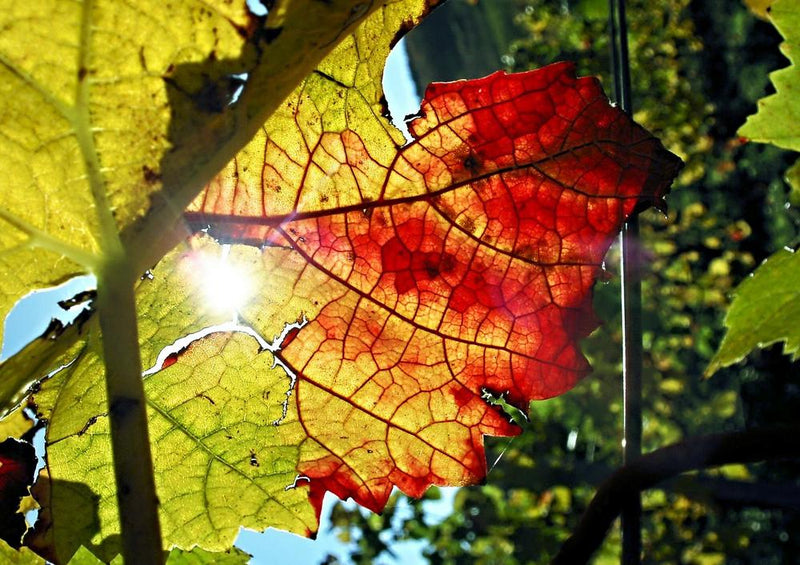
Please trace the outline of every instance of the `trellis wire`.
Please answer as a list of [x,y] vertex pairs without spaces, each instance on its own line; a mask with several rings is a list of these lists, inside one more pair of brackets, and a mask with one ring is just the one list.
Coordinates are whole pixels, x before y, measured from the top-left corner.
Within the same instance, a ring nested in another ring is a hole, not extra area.
[[[624,225],[620,235],[622,320],[623,386],[623,465],[641,456],[642,420],[642,396],[641,392],[642,362],[642,307],[638,217],[634,213]],[[615,98],[620,108],[628,115],[632,114],[630,70],[625,9],[625,0],[609,0],[609,30],[611,41],[611,56]],[[622,514],[622,565],[639,565],[641,553],[641,498],[638,494],[625,504]]]

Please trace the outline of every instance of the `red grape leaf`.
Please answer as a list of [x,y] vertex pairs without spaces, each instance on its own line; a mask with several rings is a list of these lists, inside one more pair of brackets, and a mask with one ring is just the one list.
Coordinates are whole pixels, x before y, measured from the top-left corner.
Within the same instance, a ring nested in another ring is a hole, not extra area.
[[[335,96],[347,88],[326,76],[312,77],[284,110],[210,186],[186,216],[195,227],[210,225],[215,236],[263,245],[264,266],[289,293],[247,307],[243,315],[264,335],[280,334],[279,321],[310,320],[276,356],[298,376],[291,402],[308,437],[301,442],[298,471],[310,479],[311,498],[318,509],[325,490],[379,512],[394,485],[417,497],[431,484],[471,484],[486,476],[483,435],[515,435],[519,430],[482,398],[486,392],[501,393],[516,407],[566,392],[590,370],[577,345],[597,325],[591,309],[591,291],[603,257],[621,224],[638,206],[660,204],[680,166],[679,160],[621,111],[609,104],[596,79],[575,77],[573,65],[564,63],[516,75],[497,73],[482,79],[429,86],[419,117],[409,124],[414,140],[400,149],[378,121],[348,119],[346,100],[344,126],[331,118],[342,113]],[[291,118],[297,131],[285,129]]]
[[8,438],[0,444],[0,538],[16,549],[20,547],[22,537],[27,528],[24,516],[18,512],[21,499],[29,493],[28,489],[32,483],[36,462],[36,457],[32,445],[12,438]]

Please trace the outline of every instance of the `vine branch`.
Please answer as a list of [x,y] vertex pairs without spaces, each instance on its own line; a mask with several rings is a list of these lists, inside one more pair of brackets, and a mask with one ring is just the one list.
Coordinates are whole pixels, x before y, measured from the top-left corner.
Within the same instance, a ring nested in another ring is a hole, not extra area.
[[122,547],[125,563],[141,565],[160,565],[164,562],[151,450],[148,431],[145,395],[142,376],[134,295],[134,279],[123,259],[118,265],[110,261],[100,273],[97,299],[99,319],[102,331],[112,448],[122,537]]
[[703,436],[688,439],[682,442],[661,448],[639,458],[617,470],[601,485],[572,535],[565,543],[552,561],[552,565],[578,565],[586,563],[603,541],[612,524],[624,506],[637,497],[641,491],[651,488],[663,481],[688,471],[730,464],[794,458],[800,458],[800,433],[797,427],[782,426]]

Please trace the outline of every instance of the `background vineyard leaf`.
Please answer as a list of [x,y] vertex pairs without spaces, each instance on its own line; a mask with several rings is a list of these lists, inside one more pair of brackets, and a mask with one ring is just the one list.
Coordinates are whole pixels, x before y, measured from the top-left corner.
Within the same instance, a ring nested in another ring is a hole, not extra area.
[[740,361],[754,349],[766,347],[777,342],[784,342],[783,352],[795,360],[800,349],[800,334],[796,321],[800,319],[800,302],[798,298],[798,287],[793,281],[800,281],[800,262],[796,253],[788,250],[781,250],[768,259],[748,278],[737,287],[733,301],[724,321],[729,330],[709,366],[708,373],[712,373],[721,367]]
[[757,113],[749,117],[746,122],[739,130],[739,134],[753,141],[765,142],[796,151],[800,151],[800,136],[795,125],[800,119],[800,68],[797,60],[800,50],[800,9],[797,4],[791,0],[776,0],[769,6],[769,17],[786,41],[781,44],[781,50],[790,62],[790,66],[771,73],[770,77],[777,92],[759,101]]
[[758,17],[762,19],[768,20],[768,10],[774,0],[744,0],[744,2],[751,11]]
[[790,203],[794,206],[800,206],[800,159],[798,159],[793,166],[788,169],[786,175],[786,182],[790,185],[791,189],[789,196]]
[[[711,374],[721,367],[740,361],[754,349],[766,347],[777,342],[784,342],[784,352],[795,359],[798,346],[793,330],[798,313],[794,307],[792,292],[800,278],[794,253],[787,250],[779,250],[760,266],[753,276],[741,283],[734,293],[736,297],[724,320],[728,331],[706,372]],[[749,116],[746,123],[739,129],[739,133],[753,141],[768,143],[800,152],[800,137],[794,124],[800,116],[800,105],[797,94],[800,89],[800,72],[796,60],[800,44],[800,11],[795,3],[777,0],[769,5],[768,16],[785,40],[781,45],[781,50],[790,60],[790,66],[771,73],[770,77],[777,92],[758,101],[758,112]],[[788,197],[790,203],[796,199],[798,162],[785,173],[786,182],[793,188]],[[781,296],[787,288],[790,295]]]

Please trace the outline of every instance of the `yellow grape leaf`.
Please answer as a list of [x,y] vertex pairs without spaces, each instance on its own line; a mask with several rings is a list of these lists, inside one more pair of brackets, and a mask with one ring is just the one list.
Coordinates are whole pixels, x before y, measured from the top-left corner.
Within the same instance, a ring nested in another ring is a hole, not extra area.
[[[32,3],[4,0],[0,6],[0,135],[0,262],[6,275],[0,282],[0,317],[4,318],[13,304],[30,290],[59,283],[78,273],[95,271],[124,252],[134,272],[149,268],[181,237],[174,232],[182,211],[207,182],[253,134],[271,112],[357,22],[382,2],[290,0],[278,1],[265,19],[253,16],[243,0],[233,2],[189,0],[168,3],[152,0],[128,4],[109,1],[61,2],[54,0]],[[247,84],[242,88],[241,73],[248,73]]]
[[[245,351],[221,357],[239,359],[230,377],[224,377],[224,363],[219,358],[211,359],[212,368],[193,375],[193,386],[160,393],[169,371],[149,375],[146,380],[158,492],[162,505],[162,527],[167,545],[188,548],[198,543],[209,550],[228,549],[240,525],[262,530],[269,525],[307,534],[317,529],[316,513],[304,489],[286,489],[296,479],[298,437],[293,436],[285,416],[282,426],[256,431],[246,418],[280,419],[291,383],[284,371],[272,368],[272,359],[266,353],[256,356],[259,348],[253,338],[239,335],[225,351]],[[81,353],[72,365],[47,379],[33,398],[41,416],[50,421],[47,432],[48,468],[52,487],[39,499],[51,516],[37,535],[39,549],[64,562],[82,544],[107,560],[117,549],[117,512],[114,494],[104,390],[102,386],[101,339],[94,319],[87,324]],[[223,252],[209,240],[201,237],[171,253],[139,281],[137,292],[140,347],[145,368],[156,362],[163,347],[178,339],[209,326],[230,323],[230,313],[207,308],[208,297],[202,287],[205,278],[215,270]],[[257,249],[236,247],[230,260],[249,272],[259,300],[283,301],[288,311],[310,310],[313,301],[295,296],[290,285],[295,272],[283,272],[265,262]],[[384,57],[399,28],[408,29],[412,11],[428,11],[428,2],[398,2],[376,12],[361,35],[359,50],[375,49],[378,57]],[[320,65],[317,77],[359,62],[349,60],[353,44],[346,39],[341,49]],[[246,429],[210,447],[193,427],[199,424],[234,431],[236,422]],[[265,383],[240,376],[246,371],[275,372],[273,404],[260,410]],[[252,463],[251,449],[285,445],[290,454],[274,460],[275,448],[267,450],[259,470]],[[80,508],[97,518],[81,524],[70,518]],[[379,80],[369,98],[378,112],[381,95]],[[211,463],[222,465],[221,479],[205,475]],[[284,313],[274,312],[272,322],[279,332],[284,327]],[[220,421],[209,398],[227,408]],[[182,390],[192,396],[171,401],[167,399]],[[206,348],[223,347],[219,339],[211,337]],[[214,357],[193,347],[193,356]],[[191,461],[197,472],[177,464]],[[201,407],[187,413],[181,408],[186,405]],[[374,61],[368,72],[381,71]],[[215,396],[222,390],[227,395],[220,400]],[[225,488],[208,483],[218,479]],[[181,367],[192,357],[187,353]],[[237,502],[232,506],[232,491]]]

